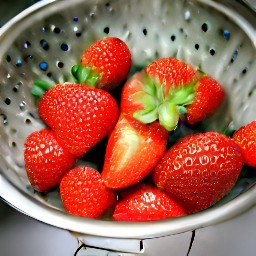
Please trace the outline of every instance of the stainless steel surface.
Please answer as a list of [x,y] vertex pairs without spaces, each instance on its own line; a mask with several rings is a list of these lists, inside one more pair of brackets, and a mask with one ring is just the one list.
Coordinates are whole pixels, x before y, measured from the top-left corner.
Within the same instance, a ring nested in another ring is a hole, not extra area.
[[[137,254],[150,255],[173,255],[204,256],[207,250],[207,255],[211,256],[215,255],[236,256],[240,255],[245,251],[244,255],[249,256],[253,255],[254,243],[251,238],[254,233],[255,227],[252,223],[256,215],[254,206],[256,202],[256,189],[254,188],[229,204],[226,205],[220,209],[211,210],[194,216],[193,221],[188,219],[182,220],[176,223],[171,221],[164,222],[151,225],[116,225],[112,223],[110,227],[107,223],[103,222],[99,224],[93,221],[84,224],[84,220],[66,216],[57,210],[50,209],[43,204],[39,204],[32,198],[14,187],[0,175],[0,195],[10,202],[16,208],[40,220],[62,228],[80,230],[93,230],[96,226],[95,234],[102,236],[112,236],[111,228],[115,228],[115,236],[126,238],[130,236],[136,238],[144,238],[145,234],[153,234],[153,236],[174,234],[175,235],[156,239],[147,239],[143,241],[144,247],[148,250]],[[90,251],[86,251],[82,249],[77,255],[105,255],[99,253],[107,253],[106,255],[123,255],[115,251],[111,254],[106,250],[93,248],[95,254]],[[49,231],[52,234],[58,230],[50,226],[44,226],[40,232],[45,232]],[[74,245],[74,237],[64,236],[63,239],[67,244]],[[191,248],[190,248],[192,233],[185,231],[197,229],[195,235]],[[56,256],[60,253],[48,248],[47,252],[49,256],[53,255]],[[246,248],[239,245],[239,241],[246,236],[245,242]],[[33,225],[42,227],[40,222],[32,220]],[[65,218],[65,223],[58,218]],[[129,235],[132,228],[133,230],[133,235]],[[71,255],[66,252],[60,255]],[[253,31],[249,29],[249,33],[253,35]],[[200,228],[204,226],[210,226],[202,229]],[[239,234],[234,232],[239,229]],[[225,242],[221,237],[226,237]],[[186,232],[179,235],[178,232]],[[83,235],[80,239],[85,239]],[[129,255],[127,251],[124,255]],[[15,254],[6,254],[5,256]],[[98,241],[95,246],[99,245]],[[28,222],[32,219],[28,218]],[[169,254],[172,250],[173,254]]]

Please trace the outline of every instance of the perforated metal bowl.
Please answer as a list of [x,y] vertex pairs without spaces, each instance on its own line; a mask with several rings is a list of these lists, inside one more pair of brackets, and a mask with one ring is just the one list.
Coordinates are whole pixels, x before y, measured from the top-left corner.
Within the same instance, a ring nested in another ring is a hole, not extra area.
[[132,71],[160,57],[173,56],[201,69],[219,81],[225,89],[227,97],[219,110],[207,123],[206,129],[221,131],[226,128],[236,129],[249,122],[256,119],[256,40],[255,31],[245,19],[230,9],[212,1],[194,0],[139,0],[96,0],[65,0],[61,1],[44,1],[32,6],[13,19],[0,30],[0,196],[17,209],[32,217],[49,224],[76,232],[105,237],[128,238],[147,238],[174,234],[195,229],[224,221],[240,214],[256,204],[256,187],[251,179],[240,187],[239,196],[215,207],[196,214],[174,219],[144,223],[129,223],[76,217],[65,213],[57,191],[46,194],[39,194],[32,190],[26,175],[23,159],[23,144],[27,134],[44,126],[37,114],[37,101],[31,94],[31,89],[35,80],[43,80],[47,82],[60,82],[71,79],[70,72],[71,67],[78,62],[83,49],[97,39],[107,36],[117,36],[127,43],[132,52],[133,66]]

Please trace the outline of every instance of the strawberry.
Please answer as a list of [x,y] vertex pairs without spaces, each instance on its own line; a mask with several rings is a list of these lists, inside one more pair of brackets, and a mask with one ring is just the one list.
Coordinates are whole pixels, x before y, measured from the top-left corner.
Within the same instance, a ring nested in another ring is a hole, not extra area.
[[143,179],[150,172],[165,153],[168,133],[164,128],[160,126],[158,122],[147,125],[141,123],[130,116],[121,114],[119,119],[109,138],[107,145],[103,169],[102,173],[102,177],[107,187],[114,189],[121,189],[127,187],[136,183]]
[[63,142],[66,148],[76,157],[80,157],[84,154],[104,137],[113,129],[118,118],[118,107],[116,102],[110,94],[102,89],[94,88],[84,85],[80,85],[72,83],[67,83],[63,84],[57,84],[45,93],[42,99],[40,100],[38,109],[40,116],[45,123],[54,130],[57,135]]
[[46,129],[41,129],[43,130],[33,132],[27,137],[25,143],[24,156],[24,160],[28,178],[30,182],[34,189],[40,192],[45,192],[51,189],[56,186],[60,183],[61,179],[64,175],[72,166],[75,162],[74,158],[66,149],[63,144],[55,134],[52,130]]
[[233,134],[233,137],[236,142],[240,147],[241,148],[245,164],[246,164],[252,167],[256,167],[256,120],[255,120],[243,126]]
[[94,87],[103,88],[106,90],[111,90],[118,86],[126,77],[130,69],[131,65],[131,54],[129,49],[127,45],[123,41],[118,38],[114,37],[106,37],[108,38],[101,39],[95,42],[87,49],[82,53],[81,60],[81,65],[76,65],[72,67],[72,73],[79,83],[85,83],[94,85]]
[[222,102],[224,98],[225,93],[222,87],[217,81],[210,77],[205,75],[199,79],[198,87],[196,89],[195,96],[193,102],[189,105],[187,106],[186,113],[186,121],[190,124],[194,124],[199,122],[203,120],[213,114],[215,110],[219,107]]
[[229,192],[237,180],[243,165],[243,160],[241,151],[239,147],[232,138],[230,138],[216,132],[207,132],[187,136],[178,141],[175,145],[170,148],[152,172],[152,176],[155,183],[158,187],[165,190],[174,198],[183,204],[183,206],[187,213],[194,213],[200,211],[209,207],[219,200]]
[[113,206],[116,202],[117,198],[116,193],[105,186],[98,171],[90,167],[84,166],[78,166],[68,172],[62,179],[60,185],[60,191],[61,197],[64,207],[68,213],[79,216],[84,217],[96,218],[103,214],[108,208]]
[[147,185],[143,185],[135,190],[135,191],[125,198],[117,203],[113,215],[113,219],[120,221],[146,221],[159,220],[168,218],[172,218],[186,215],[184,209],[174,200],[167,194],[163,191],[155,187]]
[[198,71],[195,71],[192,67],[181,61],[173,58],[163,58],[155,61],[148,65],[145,70],[131,79],[127,86],[124,86],[123,98],[121,104],[121,112],[127,112],[138,120],[146,124],[154,121],[159,120],[160,124],[169,131],[175,129],[180,118],[187,120],[190,124],[201,121],[213,113],[223,100],[224,92],[220,85],[213,79]]

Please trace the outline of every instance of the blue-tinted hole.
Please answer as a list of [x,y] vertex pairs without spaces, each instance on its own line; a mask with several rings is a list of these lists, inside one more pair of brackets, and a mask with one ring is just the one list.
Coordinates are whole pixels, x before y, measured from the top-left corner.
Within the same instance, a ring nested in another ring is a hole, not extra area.
[[42,39],[41,41],[40,39],[40,44],[43,49],[47,51],[47,49],[48,51],[50,47],[46,40]]
[[69,46],[65,43],[62,43],[61,45],[61,49],[64,51],[68,51],[69,50]]
[[238,57],[239,49],[236,49],[233,54],[232,59],[231,57],[230,63],[233,63],[236,59]]
[[17,60],[16,65],[17,67],[21,67],[22,65],[22,61],[21,60]]
[[231,35],[229,31],[230,30],[225,29],[223,32],[223,37],[227,40],[229,40]]
[[76,22],[78,22],[79,18],[78,20],[78,17],[74,17],[73,21]]
[[39,63],[39,66],[42,71],[46,71],[48,68],[48,64],[45,62],[43,61]]

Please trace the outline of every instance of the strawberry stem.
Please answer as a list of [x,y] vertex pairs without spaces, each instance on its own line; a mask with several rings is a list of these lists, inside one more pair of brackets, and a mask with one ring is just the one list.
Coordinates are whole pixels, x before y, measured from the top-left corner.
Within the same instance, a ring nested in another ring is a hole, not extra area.
[[45,92],[54,86],[54,84],[50,84],[45,82],[41,80],[36,80],[38,81],[35,81],[33,86],[31,90],[32,95],[33,95],[39,98],[42,98]]
[[92,87],[97,87],[98,83],[98,82],[100,79],[100,77],[98,73],[90,67],[89,66],[75,65],[71,68],[71,73],[75,79],[77,83],[82,84],[86,84]]
[[152,78],[146,74],[145,78],[143,83],[144,85],[141,91],[135,95],[135,102],[142,106],[144,108],[134,112],[133,117],[139,121],[143,123],[148,124],[153,122],[159,119],[159,122],[166,130],[171,131],[175,129],[178,124],[179,119],[184,117],[187,111],[186,106],[192,103],[194,99],[196,89],[198,85],[198,79],[193,79],[189,84],[177,86],[171,86],[166,96],[164,93],[166,86],[165,84],[161,84],[158,80]]

